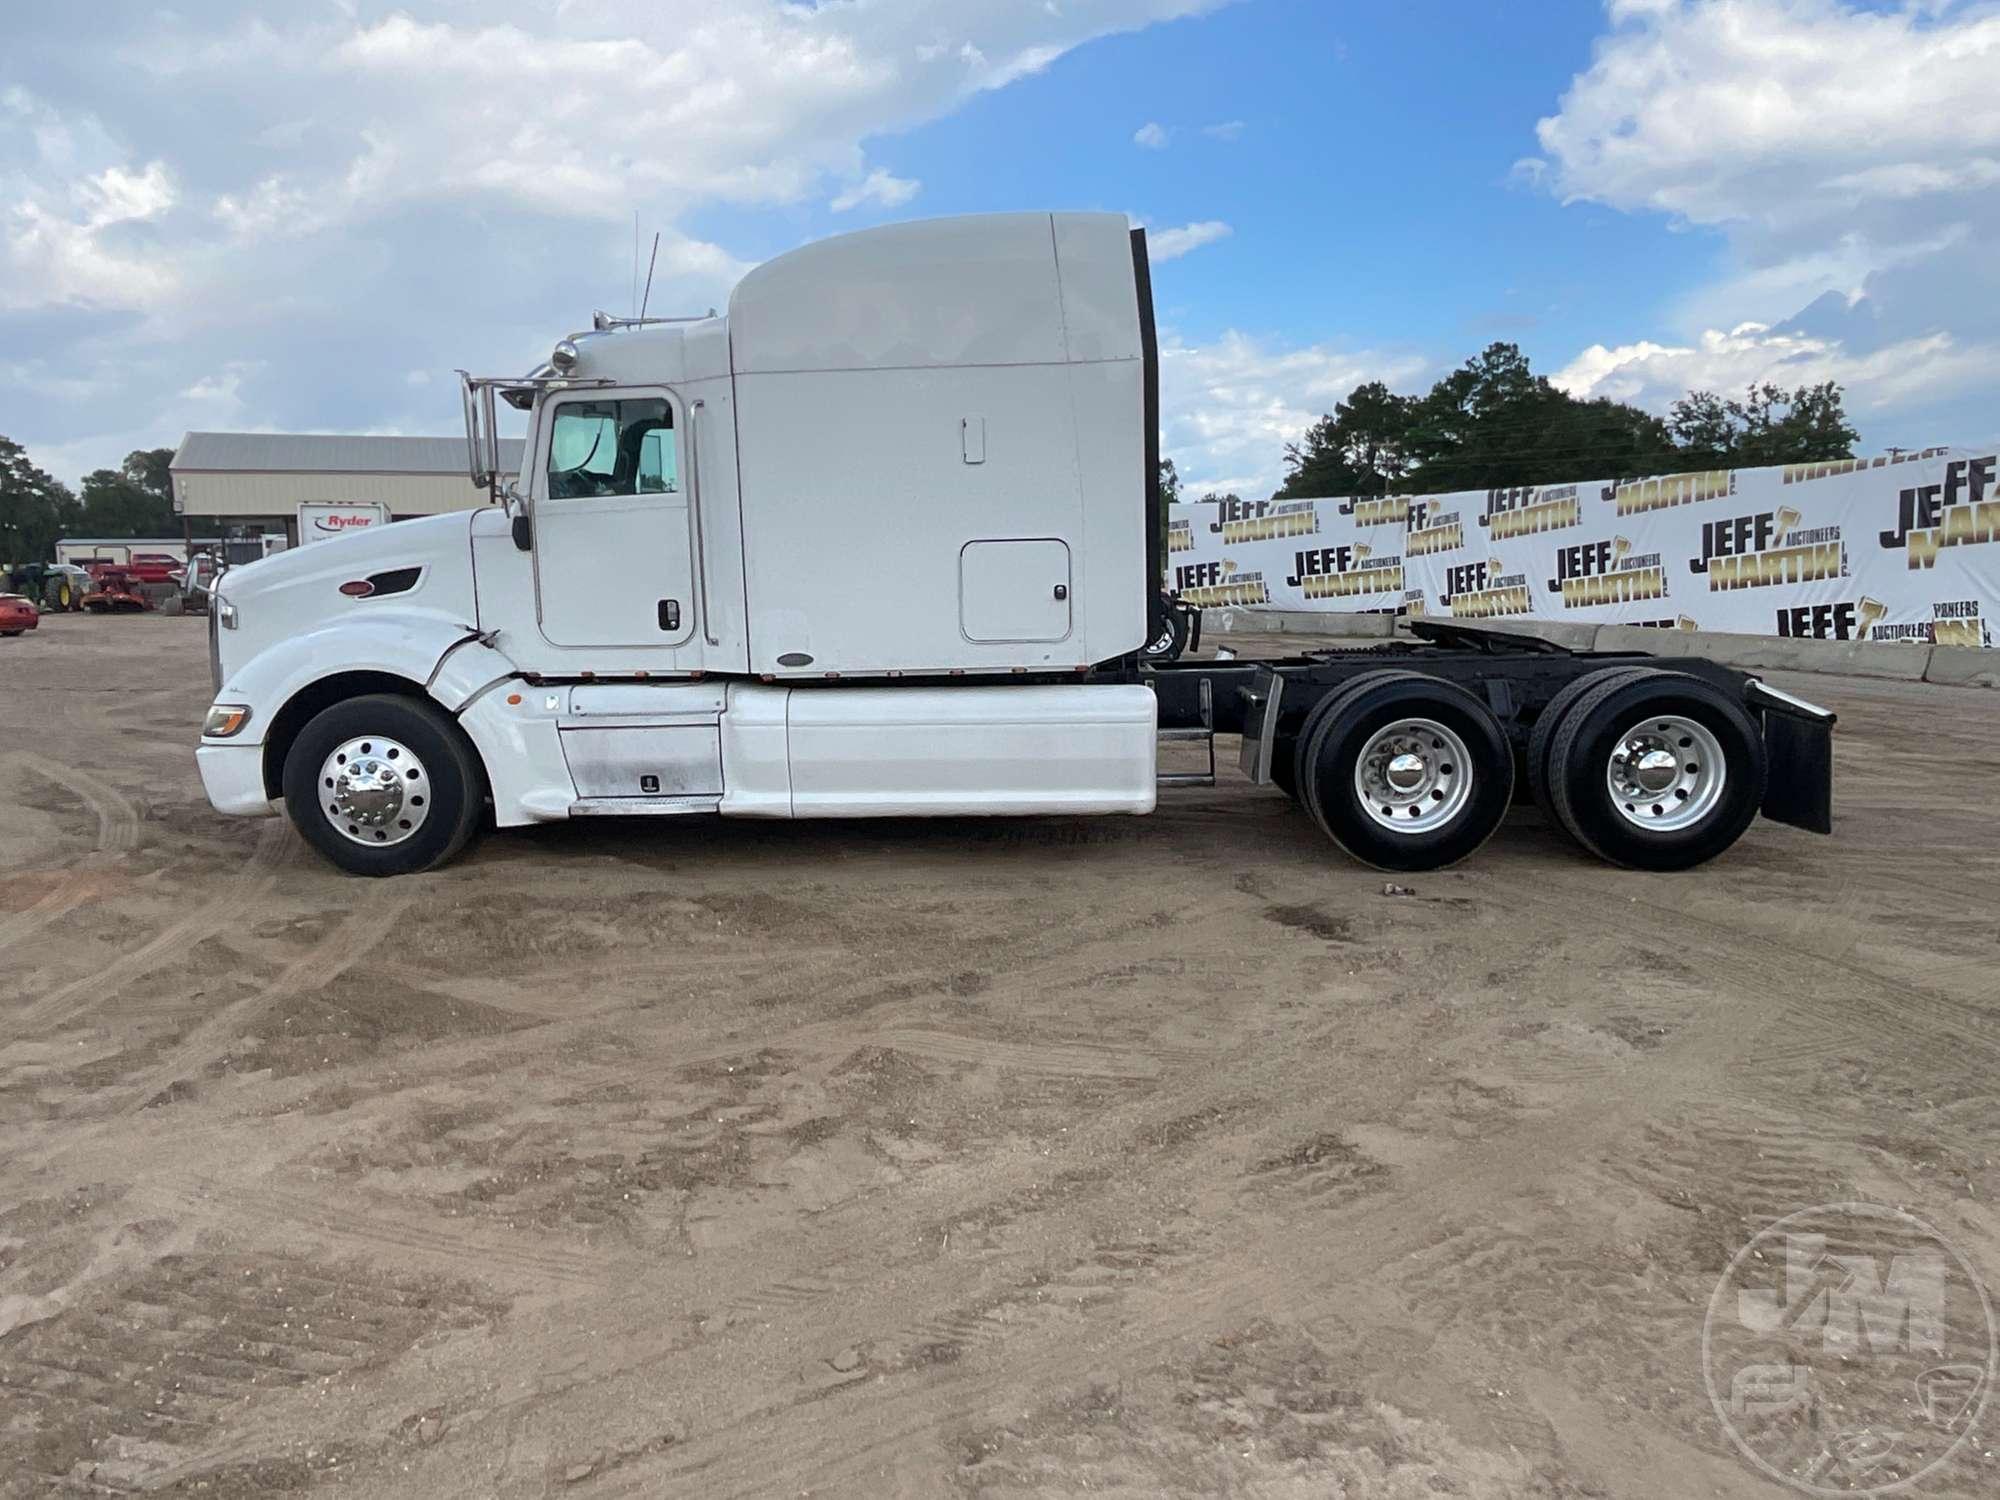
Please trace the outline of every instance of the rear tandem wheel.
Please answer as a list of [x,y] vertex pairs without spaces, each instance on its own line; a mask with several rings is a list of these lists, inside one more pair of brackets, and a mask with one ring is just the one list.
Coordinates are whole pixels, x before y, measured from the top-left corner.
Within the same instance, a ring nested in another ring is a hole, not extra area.
[[1681,870],[1706,862],[1734,844],[1761,810],[1768,773],[1760,727],[1741,703],[1713,684],[1688,674],[1649,669],[1600,682],[1567,708],[1548,745],[1549,808],[1582,846],[1611,863],[1654,871]]

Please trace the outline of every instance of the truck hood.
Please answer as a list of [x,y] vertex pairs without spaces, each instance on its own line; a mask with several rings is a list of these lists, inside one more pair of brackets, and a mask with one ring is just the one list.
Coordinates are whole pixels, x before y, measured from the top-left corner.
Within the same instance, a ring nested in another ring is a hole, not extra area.
[[400,521],[301,545],[228,570],[223,592],[232,599],[247,598],[272,589],[289,587],[305,579],[339,574],[334,587],[341,581],[400,566],[423,566],[448,555],[469,556],[469,535],[473,511],[464,511]]
[[463,511],[387,524],[329,540],[317,541],[226,571],[216,589],[218,596],[234,609],[235,627],[218,632],[224,675],[271,644],[340,620],[359,620],[384,612],[432,616],[469,631],[477,617],[470,538],[476,511]]

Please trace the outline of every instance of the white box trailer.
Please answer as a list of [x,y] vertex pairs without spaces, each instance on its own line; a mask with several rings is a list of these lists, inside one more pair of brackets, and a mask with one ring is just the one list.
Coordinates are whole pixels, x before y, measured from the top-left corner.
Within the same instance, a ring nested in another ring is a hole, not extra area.
[[297,509],[297,533],[300,545],[346,536],[373,527],[389,524],[392,518],[388,506],[378,502],[326,502],[302,502]]
[[[725,317],[593,320],[528,377],[463,377],[472,479],[491,488],[495,506],[380,527],[241,568],[222,579],[210,624],[217,692],[197,755],[212,803],[229,814],[284,812],[340,867],[374,875],[421,869],[451,856],[485,817],[502,827],[595,815],[877,816],[1149,812],[1161,784],[1212,779],[1214,733],[1241,732],[1251,779],[1279,783],[1349,852],[1388,869],[1428,868],[1467,856],[1495,829],[1521,782],[1588,848],[1625,864],[1678,868],[1726,848],[1758,813],[1823,829],[1829,820],[1831,715],[1710,665],[1569,654],[1452,624],[1426,624],[1427,642],[1374,653],[1254,662],[1173,661],[1191,618],[1161,593],[1157,347],[1144,236],[1118,215],[990,215],[893,226],[815,244],[759,266],[735,290]],[[501,400],[529,414],[520,482],[500,485],[495,416]],[[1208,774],[1160,778],[1160,734],[1208,741]]]

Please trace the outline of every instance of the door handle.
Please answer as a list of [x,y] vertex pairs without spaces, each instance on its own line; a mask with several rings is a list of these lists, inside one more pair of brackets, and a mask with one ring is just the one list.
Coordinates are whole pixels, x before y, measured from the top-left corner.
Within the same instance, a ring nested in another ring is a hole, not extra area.
[[1063,601],[1069,597],[1069,589],[1067,584],[1058,583],[1054,586],[1053,593],[1054,600]]
[[662,631],[676,632],[680,629],[681,613],[679,601],[672,599],[658,600],[657,614],[659,627]]

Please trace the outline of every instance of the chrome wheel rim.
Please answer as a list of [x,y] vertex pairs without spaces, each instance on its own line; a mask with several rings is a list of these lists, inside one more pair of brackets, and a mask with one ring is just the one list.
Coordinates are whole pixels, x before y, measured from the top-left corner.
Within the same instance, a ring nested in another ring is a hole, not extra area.
[[407,745],[385,736],[368,736],[352,739],[337,747],[322,764],[318,788],[322,809],[333,827],[351,842],[374,848],[391,847],[408,840],[422,828],[430,813],[433,800],[428,770]]
[[1615,811],[1629,824],[1650,832],[1673,832],[1696,825],[1711,814],[1719,804],[1727,782],[1727,760],[1716,736],[1704,725],[1686,716],[1669,714],[1646,717],[1629,725],[1615,740],[1606,765],[1606,785]]
[[1461,813],[1472,796],[1475,780],[1466,743],[1454,730],[1431,718],[1405,718],[1377,730],[1363,748],[1355,764],[1354,787],[1357,800],[1372,822],[1403,835],[1429,833],[1449,823]]

